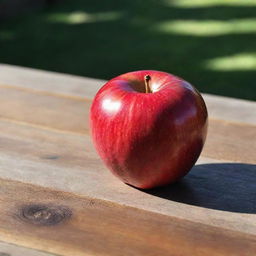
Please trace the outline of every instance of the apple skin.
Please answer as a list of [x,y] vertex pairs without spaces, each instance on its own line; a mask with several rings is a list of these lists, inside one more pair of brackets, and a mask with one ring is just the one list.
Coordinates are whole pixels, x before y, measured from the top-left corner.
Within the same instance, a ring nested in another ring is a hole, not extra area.
[[[143,70],[124,74],[112,79],[101,88],[96,95],[91,106],[90,117],[91,134],[97,151],[108,168],[125,183],[141,189],[147,189],[172,183],[176,181],[188,173],[200,155],[206,138],[208,122],[208,116],[206,106],[200,93],[191,85],[182,79],[168,73],[150,70]],[[153,93],[145,93],[145,75],[150,75],[150,86]]]

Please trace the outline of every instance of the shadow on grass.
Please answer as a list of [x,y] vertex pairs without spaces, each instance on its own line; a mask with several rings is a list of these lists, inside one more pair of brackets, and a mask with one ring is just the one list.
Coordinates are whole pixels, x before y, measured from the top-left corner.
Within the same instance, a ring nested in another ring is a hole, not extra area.
[[144,192],[163,198],[174,201],[206,208],[225,211],[255,214],[256,212],[256,206],[255,202],[256,198],[256,165],[246,164],[225,163],[223,164],[205,164],[194,166],[190,173],[181,180],[175,184],[145,191]]
[[[91,77],[108,79],[125,72],[142,69],[153,69],[165,71],[178,75],[194,84],[200,91],[210,93],[254,100],[255,96],[254,82],[256,68],[254,64],[255,59],[248,59],[249,67],[239,62],[238,67],[223,69],[209,69],[205,63],[213,59],[245,53],[249,55],[256,52],[256,32],[253,27],[256,23],[255,17],[256,6],[226,6],[195,8],[184,8],[167,5],[165,0],[104,1],[78,0],[76,1],[66,1],[40,12],[20,17],[0,24],[0,62]],[[186,23],[183,24],[181,29],[175,27],[177,21],[182,22],[188,20],[199,22],[186,31]],[[167,32],[158,28],[169,21],[175,29]],[[243,25],[239,24],[239,19],[250,20]],[[220,23],[215,24],[214,21],[225,22],[224,26]],[[225,33],[224,28],[229,29]]]

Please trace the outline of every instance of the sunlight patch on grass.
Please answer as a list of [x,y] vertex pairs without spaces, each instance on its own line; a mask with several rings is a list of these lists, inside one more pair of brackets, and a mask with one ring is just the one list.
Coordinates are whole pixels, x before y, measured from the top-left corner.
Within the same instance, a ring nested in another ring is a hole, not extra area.
[[13,32],[9,31],[0,31],[0,40],[10,40],[14,38],[14,36]]
[[173,6],[185,8],[198,8],[203,7],[222,6],[256,6],[256,0],[165,0],[166,4],[170,6]]
[[54,23],[76,24],[80,24],[105,21],[110,21],[119,19],[122,15],[118,12],[108,12],[91,14],[86,12],[80,11],[75,11],[77,12],[65,13],[57,13],[48,15],[47,20]]
[[210,70],[219,71],[242,71],[247,70],[249,71],[256,70],[256,53],[240,53],[242,54],[231,55],[233,56],[222,57],[211,59],[204,63],[203,67],[205,67]]
[[233,20],[226,21],[206,20],[202,21],[190,20],[179,20],[163,22],[153,27],[153,29],[162,32],[174,34],[190,35],[195,36],[214,36],[230,34],[256,33],[256,19],[235,19]]

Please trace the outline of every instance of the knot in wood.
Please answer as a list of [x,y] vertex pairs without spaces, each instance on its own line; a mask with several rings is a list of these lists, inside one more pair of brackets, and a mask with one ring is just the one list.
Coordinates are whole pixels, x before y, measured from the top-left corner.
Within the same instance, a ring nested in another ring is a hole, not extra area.
[[51,205],[26,205],[21,209],[21,213],[20,215],[21,219],[27,222],[37,225],[47,226],[50,225],[55,225],[71,217],[71,210],[68,208],[63,206]]

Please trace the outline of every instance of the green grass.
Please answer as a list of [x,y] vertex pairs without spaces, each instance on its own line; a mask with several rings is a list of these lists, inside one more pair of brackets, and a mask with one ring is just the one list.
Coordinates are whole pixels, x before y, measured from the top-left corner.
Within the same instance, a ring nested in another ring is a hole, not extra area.
[[96,1],[92,0],[78,0],[74,1],[65,1],[55,6],[36,13],[32,13],[0,24],[0,62],[91,77],[108,79],[125,72],[142,69],[153,69],[165,71],[178,75],[194,84],[200,91],[209,93],[253,100],[256,99],[255,83],[256,65],[256,5],[255,0],[202,0],[146,0],[121,0]]
[[255,0],[166,0],[165,2],[170,4],[171,5],[187,8],[200,7],[219,6],[256,6],[256,4]]

